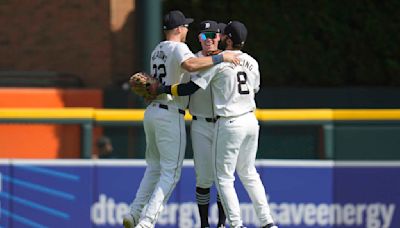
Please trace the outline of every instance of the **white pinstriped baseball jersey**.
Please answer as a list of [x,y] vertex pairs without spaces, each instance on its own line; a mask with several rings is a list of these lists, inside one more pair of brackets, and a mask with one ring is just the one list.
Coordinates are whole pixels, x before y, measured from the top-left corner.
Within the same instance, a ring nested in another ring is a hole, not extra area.
[[[178,83],[184,83],[189,81],[189,76],[188,72],[184,70],[181,66],[183,62],[190,58],[195,57],[186,44],[181,42],[167,41],[163,41],[158,44],[154,50],[151,55],[151,59],[150,64],[152,75],[158,78],[160,82],[164,85],[170,85]],[[181,97],[164,94],[160,94],[154,101],[165,104],[174,106],[184,110],[188,104],[188,96],[183,96]]]
[[[213,110],[212,97],[211,93],[210,86],[208,86],[204,89],[199,89],[194,93],[190,95],[189,110],[191,115],[208,118],[213,116]],[[204,56],[200,50],[199,52],[195,54],[198,57],[202,57]],[[196,77],[197,72],[191,74],[191,77]]]
[[[178,111],[177,108],[186,109],[188,100],[188,97],[177,97],[163,94],[159,96],[153,102],[149,104],[145,111],[143,124],[146,137],[146,157],[147,167],[139,188],[136,193],[136,197],[130,206],[130,216],[140,221],[141,227],[151,228],[156,223],[157,219],[163,208],[164,203],[167,201],[180,177],[186,146],[186,133],[184,117],[183,113]],[[167,85],[184,82],[189,80],[189,75],[181,67],[182,62],[195,56],[185,43],[170,41],[162,41],[157,45],[152,53],[150,62],[152,74],[159,79],[162,84]]]
[[[208,122],[205,118],[213,118],[213,106],[210,86],[207,86],[206,89],[198,89],[195,93],[190,96],[189,108],[190,114],[197,117],[197,119],[191,122],[191,138],[196,178],[196,187],[205,188],[210,188],[214,182],[214,177],[212,165],[212,146],[214,130],[214,122]],[[204,56],[200,50],[195,56],[201,57]],[[191,73],[194,78],[197,73]]]
[[[239,54],[240,64],[236,65],[229,63],[221,63],[207,70],[202,71],[194,77],[191,80],[203,89],[210,85],[213,94],[214,114],[216,116],[228,117],[233,116],[238,116],[251,111],[255,110],[256,106],[254,98],[259,89],[260,83],[260,75],[257,61],[249,55],[240,51],[233,51]],[[231,91],[228,93],[223,91]]]
[[237,173],[251,200],[258,218],[262,226],[274,223],[265,193],[265,189],[255,167],[255,162],[257,151],[259,135],[259,125],[254,113],[250,112],[254,110],[256,106],[254,98],[260,87],[260,75],[257,61],[247,54],[240,51],[233,51],[239,54],[240,64],[236,65],[227,63],[222,63],[193,77],[191,80],[202,88],[210,87],[213,93],[214,114],[220,117],[215,124],[212,151],[212,163],[215,176],[215,183],[219,193],[230,227],[243,227],[243,222],[241,217],[239,201],[233,183],[235,178],[234,173]]

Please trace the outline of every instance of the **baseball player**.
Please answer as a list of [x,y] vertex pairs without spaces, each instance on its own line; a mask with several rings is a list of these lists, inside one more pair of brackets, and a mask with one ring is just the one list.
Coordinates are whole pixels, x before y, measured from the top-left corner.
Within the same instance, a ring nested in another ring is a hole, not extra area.
[[[190,96],[189,109],[192,116],[191,129],[191,139],[193,152],[193,156],[196,176],[196,199],[198,206],[201,223],[201,228],[209,227],[208,215],[210,196],[210,189],[214,182],[214,178],[212,164],[212,144],[215,121],[210,87],[208,87],[204,90],[198,90]],[[202,48],[202,50],[195,54],[199,57],[208,56],[218,52],[218,44],[220,40],[220,28],[217,22],[209,20],[200,22],[200,32],[197,36]],[[219,197],[217,195],[217,202],[219,214],[217,227],[224,227],[226,219]]]
[[[162,94],[149,104],[145,111],[144,122],[144,127],[146,138],[146,150],[145,154],[147,167],[135,198],[130,206],[130,213],[124,216],[123,223],[125,228],[131,227],[146,228],[154,227],[157,219],[180,177],[186,144],[186,137],[184,117],[186,108],[188,104],[188,97],[176,97],[166,94]],[[165,15],[163,27],[166,39],[158,44],[152,53],[150,63],[151,71],[153,76],[158,78],[161,84],[168,85],[184,82],[190,79],[187,75],[185,79],[186,71],[196,71],[225,61],[236,62],[237,60],[235,53],[219,55],[213,58],[209,57],[196,58],[185,43],[187,33],[189,24],[193,22],[193,18],[186,18],[182,12],[175,10]]]
[[204,71],[192,78],[190,82],[182,85],[164,86],[163,91],[172,95],[181,96],[191,94],[199,88],[205,89],[210,86],[213,99],[214,115],[217,119],[214,130],[213,147],[213,167],[216,185],[230,226],[234,228],[243,227],[240,211],[239,202],[234,186],[234,172],[236,171],[252,202],[257,215],[263,228],[277,228],[273,221],[263,185],[255,167],[256,154],[258,145],[259,125],[254,113],[256,106],[254,98],[259,89],[260,77],[257,61],[247,54],[241,51],[247,36],[247,29],[242,23],[235,21],[228,24],[224,30],[222,41],[228,51],[240,54],[240,64],[223,63]]

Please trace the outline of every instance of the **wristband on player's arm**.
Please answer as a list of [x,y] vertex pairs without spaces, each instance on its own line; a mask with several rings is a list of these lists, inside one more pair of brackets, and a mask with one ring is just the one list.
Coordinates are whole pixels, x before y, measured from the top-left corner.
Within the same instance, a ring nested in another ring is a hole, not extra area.
[[218,54],[216,55],[212,55],[211,57],[214,65],[218,64],[223,62],[223,56],[222,54]]
[[190,81],[190,82],[183,84],[176,84],[167,86],[163,86],[162,89],[163,93],[170,94],[174,96],[185,96],[190,95],[197,91],[200,87],[196,84],[194,82]]

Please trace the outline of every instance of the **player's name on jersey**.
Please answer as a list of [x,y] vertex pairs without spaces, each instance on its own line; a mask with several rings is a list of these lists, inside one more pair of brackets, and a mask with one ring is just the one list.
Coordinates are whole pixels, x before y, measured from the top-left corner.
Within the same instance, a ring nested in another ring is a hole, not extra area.
[[233,69],[234,68],[237,66],[241,66],[246,68],[250,71],[252,71],[253,67],[253,64],[248,61],[244,59],[241,59],[239,64],[235,65],[232,64],[230,67]]
[[152,60],[155,60],[157,58],[161,59],[162,61],[166,62],[168,56],[166,55],[165,55],[164,51],[160,50],[156,51],[155,51],[152,57]]

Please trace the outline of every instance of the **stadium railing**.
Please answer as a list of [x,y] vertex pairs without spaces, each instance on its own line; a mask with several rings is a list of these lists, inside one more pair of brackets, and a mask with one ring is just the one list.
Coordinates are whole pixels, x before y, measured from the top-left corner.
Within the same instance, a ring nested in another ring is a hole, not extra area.
[[[93,126],[131,126],[140,125],[144,116],[144,109],[105,109],[83,108],[0,108],[0,123],[43,123],[66,124],[80,124],[82,133],[81,158],[91,158],[92,149]],[[274,110],[258,109],[255,113],[258,119],[262,125],[314,125],[321,126],[323,130],[324,149],[325,159],[332,159],[334,152],[334,132],[335,124],[385,124],[400,124],[400,109],[284,109]],[[191,120],[190,114],[186,114],[185,118],[187,121]]]

